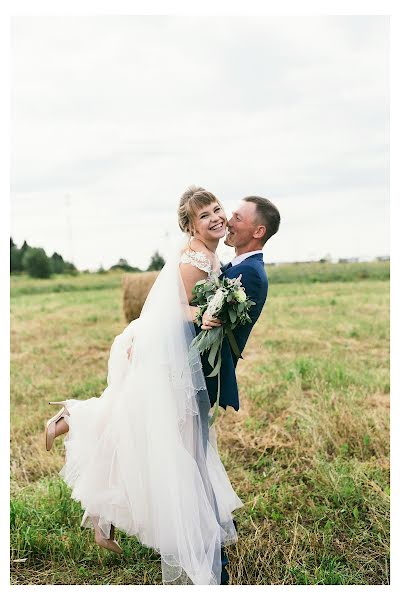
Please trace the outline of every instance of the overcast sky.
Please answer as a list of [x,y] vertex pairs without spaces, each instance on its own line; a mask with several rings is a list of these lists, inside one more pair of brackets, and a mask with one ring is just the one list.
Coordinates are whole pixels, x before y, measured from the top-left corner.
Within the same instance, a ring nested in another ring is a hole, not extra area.
[[[11,233],[18,246],[26,239],[30,245],[43,247],[51,255],[55,250],[84,270],[110,266],[123,256],[133,265],[146,269],[152,252],[165,248],[166,235],[178,232],[176,212],[179,197],[189,184],[201,185],[217,195],[230,215],[238,199],[249,194],[263,195],[276,203],[281,213],[281,230],[264,247],[265,262],[319,259],[329,253],[333,258],[357,256],[368,258],[389,253],[389,18],[376,16],[282,17],[229,17],[94,16],[88,17],[16,17],[12,25],[12,156]],[[229,259],[233,251],[222,245],[221,258]]]

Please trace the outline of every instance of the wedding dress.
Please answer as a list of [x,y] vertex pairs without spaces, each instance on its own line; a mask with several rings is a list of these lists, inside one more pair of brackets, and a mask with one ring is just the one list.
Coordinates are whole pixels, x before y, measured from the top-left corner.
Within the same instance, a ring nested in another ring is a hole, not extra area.
[[[182,252],[184,244],[181,238],[171,251],[146,300],[139,318],[130,323],[112,344],[108,364],[107,386],[101,396],[84,400],[70,399],[65,402],[69,415],[64,418],[70,427],[65,439],[66,459],[60,475],[72,490],[72,498],[80,502],[85,511],[81,526],[92,527],[90,517],[99,517],[98,524],[105,536],[109,537],[111,524],[161,554],[163,584],[219,584],[221,575],[221,546],[237,542],[237,535],[231,512],[244,505],[233,489],[219,456],[214,425],[205,434],[203,413],[207,416],[210,406],[199,355],[188,361],[188,348],[195,333],[179,268],[179,262],[190,262],[210,274],[212,267],[202,253]],[[132,353],[129,360],[126,351],[132,344]]]

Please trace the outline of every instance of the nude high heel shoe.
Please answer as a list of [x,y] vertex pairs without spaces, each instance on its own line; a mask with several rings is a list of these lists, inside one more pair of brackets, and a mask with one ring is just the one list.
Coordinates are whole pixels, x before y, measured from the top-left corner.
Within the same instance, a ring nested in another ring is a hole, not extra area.
[[115,529],[114,525],[111,525],[110,534],[110,538],[106,538],[101,530],[98,525],[98,517],[91,517],[91,521],[92,521],[95,533],[95,540],[98,545],[104,548],[114,552],[118,554],[123,554],[123,549],[119,545],[114,539]]
[[49,451],[52,447],[55,437],[56,424],[60,419],[69,414],[68,410],[66,408],[64,400],[63,402],[49,402],[49,404],[54,405],[62,405],[63,407],[59,412],[47,421],[45,428],[45,440],[46,450]]

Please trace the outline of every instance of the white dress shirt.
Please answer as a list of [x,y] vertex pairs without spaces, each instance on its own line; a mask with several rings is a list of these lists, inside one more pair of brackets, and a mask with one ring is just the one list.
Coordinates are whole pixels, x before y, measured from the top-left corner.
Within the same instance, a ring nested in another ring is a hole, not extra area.
[[233,267],[237,265],[250,256],[257,254],[262,254],[262,250],[255,250],[257,251],[253,251],[242,254],[233,258],[231,262]]

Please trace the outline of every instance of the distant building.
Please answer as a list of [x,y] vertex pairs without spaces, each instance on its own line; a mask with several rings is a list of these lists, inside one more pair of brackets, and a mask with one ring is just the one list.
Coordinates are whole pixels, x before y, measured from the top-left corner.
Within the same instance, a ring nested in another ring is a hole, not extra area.
[[357,257],[353,257],[349,258],[339,258],[338,262],[341,263],[357,263],[359,262],[359,258]]
[[[319,260],[310,260],[306,261],[286,261],[274,263],[272,264],[275,264],[279,266],[292,265],[299,265],[312,264],[316,264],[320,262]],[[273,263],[268,263],[271,264]]]
[[386,255],[382,256],[378,256],[376,259],[376,260],[381,261],[390,261],[390,257],[389,255]]

